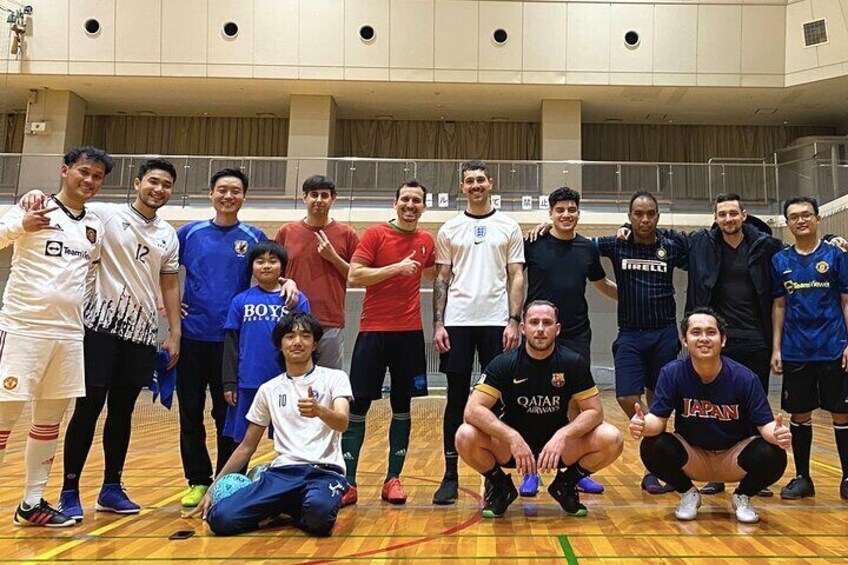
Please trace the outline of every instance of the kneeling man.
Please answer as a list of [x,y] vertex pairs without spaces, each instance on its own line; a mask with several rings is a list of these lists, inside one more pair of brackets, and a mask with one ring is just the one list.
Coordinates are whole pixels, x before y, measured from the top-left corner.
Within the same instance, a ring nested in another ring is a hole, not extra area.
[[[689,358],[670,362],[661,370],[649,414],[644,414],[638,404],[630,425],[631,434],[635,439],[644,438],[641,444],[641,459],[649,471],[675,488],[683,497],[674,515],[680,520],[694,520],[701,505],[701,495],[691,481],[740,482],[732,496],[732,506],[739,523],[755,523],[760,519],[750,502],[750,497],[779,480],[787,465],[786,449],[791,445],[791,434],[779,414],[776,421],[757,376],[745,366],[720,355],[726,340],[725,322],[710,308],[697,308],[680,323],[683,342],[689,351]],[[675,432],[666,432],[668,419],[675,412]]]
[[212,505],[211,499],[214,483],[198,506],[190,515],[201,513],[213,532],[219,535],[234,535],[259,529],[260,525],[283,514],[289,515],[297,526],[312,535],[329,535],[348,486],[344,476],[345,468],[341,448],[341,436],[348,426],[349,404],[352,395],[348,376],[342,371],[313,365],[313,357],[323,332],[321,324],[309,314],[298,313],[282,317],[271,335],[285,361],[286,371],[260,386],[246,417],[251,422],[243,440],[224,466],[216,479],[246,467],[269,425],[273,424],[274,448],[278,456],[259,480]]
[[[516,467],[521,476],[542,471],[558,471],[547,490],[569,515],[586,517],[587,509],[580,503],[577,484],[580,479],[609,465],[621,454],[623,447],[622,435],[615,427],[604,422],[600,397],[587,364],[579,354],[555,342],[560,329],[555,305],[539,299],[526,305],[521,328],[524,338],[524,346],[498,356],[488,366],[469,399],[464,412],[465,423],[457,431],[456,444],[460,457],[486,478],[484,518],[501,517],[518,494],[510,476],[504,473],[500,467]],[[573,397],[580,411],[572,423],[568,419],[568,404]]]

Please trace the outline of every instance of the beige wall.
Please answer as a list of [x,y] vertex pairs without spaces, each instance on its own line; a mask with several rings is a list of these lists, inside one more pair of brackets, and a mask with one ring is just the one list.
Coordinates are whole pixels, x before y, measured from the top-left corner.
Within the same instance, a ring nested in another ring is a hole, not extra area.
[[[724,2],[607,2],[440,0],[31,0],[34,10],[23,61],[11,61],[4,51],[0,70],[37,74],[88,74],[445,82],[726,86],[783,86],[848,73],[848,0],[804,0],[788,4],[782,0],[731,0]],[[822,47],[804,48],[801,24],[815,17],[827,17],[830,42]],[[627,49],[622,38],[629,29],[641,33],[641,43],[637,49]],[[368,24],[376,30],[375,40],[367,45],[358,38],[359,27]],[[87,18],[98,18],[103,29],[92,38],[82,28]],[[240,25],[235,39],[224,38],[221,26],[229,20]],[[504,46],[493,43],[492,31],[503,27],[510,35]]]

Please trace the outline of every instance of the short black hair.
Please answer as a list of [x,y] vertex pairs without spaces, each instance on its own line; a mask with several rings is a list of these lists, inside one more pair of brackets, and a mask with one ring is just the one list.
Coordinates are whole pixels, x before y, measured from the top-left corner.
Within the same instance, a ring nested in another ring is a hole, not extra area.
[[[307,331],[313,335],[315,343],[319,342],[323,336],[324,331],[322,326],[318,320],[310,314],[297,312],[284,315],[280,319],[272,331],[271,338],[275,348],[279,353],[279,359],[281,366],[285,366],[285,359],[281,350],[281,344],[283,337],[287,334],[297,330]],[[314,362],[317,357],[317,349],[312,356]]]
[[240,169],[230,168],[225,168],[213,174],[210,180],[210,192],[214,187],[218,180],[225,177],[233,177],[239,179],[243,186],[243,191],[246,195],[249,187],[249,181],[247,176]]
[[252,247],[248,255],[247,267],[248,271],[248,277],[252,276],[253,263],[258,258],[267,253],[277,257],[281,265],[281,276],[284,275],[287,267],[288,257],[286,249],[282,246],[272,240],[265,240],[258,243]]
[[816,216],[820,215],[819,214],[819,208],[818,203],[816,199],[812,197],[801,196],[797,196],[789,199],[784,202],[783,209],[783,214],[785,218],[788,218],[788,206],[796,204],[802,204],[806,203],[811,205]]
[[334,180],[324,175],[313,175],[305,180],[302,186],[303,193],[306,194],[314,190],[324,189],[328,189],[332,195],[336,195],[336,186]]
[[556,204],[563,201],[573,201],[578,208],[580,203],[580,194],[574,190],[568,187],[560,187],[555,190],[549,195],[548,200],[550,209],[553,209]]
[[481,160],[469,160],[461,164],[461,177],[463,177],[467,171],[479,170],[485,173],[487,177],[490,177],[487,164]]
[[175,167],[170,161],[159,158],[154,158],[147,160],[139,166],[137,177],[137,179],[142,180],[147,173],[152,170],[161,170],[169,174],[175,183],[177,179],[177,175]]
[[653,201],[658,212],[659,210],[658,201],[654,195],[648,191],[637,191],[631,196],[629,204],[628,212],[632,212],[633,205],[636,200],[640,198],[645,198],[649,199]]
[[739,203],[740,209],[745,210],[744,205],[740,196],[736,193],[730,192],[721,193],[716,196],[714,203],[716,206],[720,203],[732,201],[736,201]]
[[401,189],[405,187],[412,188],[421,188],[423,195],[427,194],[428,190],[425,186],[415,179],[409,179],[401,184],[398,188],[395,195],[395,200],[399,199]]
[[63,163],[67,166],[72,166],[78,161],[84,159],[103,165],[105,175],[108,175],[114,167],[114,163],[110,155],[105,150],[92,146],[88,145],[74,148],[67,152],[63,158]]
[[525,305],[522,314],[522,319],[526,317],[526,313],[528,312],[530,308],[537,306],[548,306],[554,309],[556,319],[559,320],[559,311],[556,305],[552,302],[546,300],[538,299],[530,302]]
[[692,316],[701,314],[713,317],[716,321],[717,327],[721,336],[726,336],[727,325],[725,320],[713,309],[709,307],[699,307],[687,313],[686,313],[680,324],[680,329],[683,336],[685,336],[689,326],[689,321]]

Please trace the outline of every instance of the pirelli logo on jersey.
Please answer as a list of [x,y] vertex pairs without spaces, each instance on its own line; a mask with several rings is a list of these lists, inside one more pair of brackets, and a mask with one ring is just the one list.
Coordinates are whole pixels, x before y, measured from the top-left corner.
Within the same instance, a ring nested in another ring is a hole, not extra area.
[[660,260],[640,259],[622,259],[621,266],[624,271],[640,271],[664,273],[668,273],[668,266],[666,262]]

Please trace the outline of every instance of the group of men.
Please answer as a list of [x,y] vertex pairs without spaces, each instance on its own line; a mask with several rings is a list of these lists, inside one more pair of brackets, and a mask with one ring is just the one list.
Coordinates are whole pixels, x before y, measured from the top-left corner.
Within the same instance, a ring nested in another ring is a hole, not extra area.
[[[541,471],[557,472],[547,490],[569,515],[587,515],[577,493],[604,490],[588,476],[612,463],[623,451],[622,433],[603,421],[603,408],[591,372],[591,336],[585,292],[586,280],[618,304],[619,335],[613,345],[617,401],[631,419],[631,435],[643,438],[644,489],[652,495],[676,489],[682,496],[677,518],[694,519],[701,497],[691,480],[708,480],[713,493],[724,488],[720,481],[741,481],[732,500],[739,521],[758,520],[749,499],[781,478],[790,442],[795,454],[797,476],[780,494],[790,499],[814,494],[809,468],[811,411],[820,407],[832,411],[842,469],[848,471],[848,409],[846,390],[848,268],[840,251],[818,241],[818,209],[814,199],[792,198],[783,210],[797,245],[788,249],[747,218],[739,196],[723,195],[716,201],[714,228],[687,234],[657,229],[659,205],[651,193],[635,193],[629,206],[630,233],[592,240],[577,235],[580,194],[564,187],[550,194],[550,232],[526,243],[516,222],[491,205],[492,177],[481,160],[462,164],[460,185],[468,208],[441,228],[435,239],[417,224],[426,207],[427,188],[416,181],[403,182],[394,197],[395,218],[358,234],[329,215],[337,194],[331,178],[312,176],[302,185],[307,217],[279,228],[276,238],[290,253],[285,294],[294,302],[299,288],[308,297],[314,315],[283,316],[272,336],[287,370],[261,387],[247,417],[251,427],[238,448],[222,434],[227,392],[221,378],[224,321],[230,300],[251,284],[245,262],[251,247],[266,238],[260,230],[237,220],[248,189],[248,178],[239,170],[220,170],[209,182],[215,218],[173,229],[155,213],[170,197],[177,171],[165,160],[147,161],[134,182],[137,196],[131,204],[91,204],[113,163],[104,151],[87,146],[67,153],[61,168],[62,188],[54,197],[32,192],[0,220],[0,243],[15,247],[0,323],[0,463],[11,430],[26,400],[34,401],[26,457],[26,490],[14,518],[18,525],[67,526],[84,519],[78,484],[101,408],[109,406],[103,440],[107,464],[96,510],[133,514],[141,509],[124,492],[120,479],[129,444],[132,412],[137,396],[152,374],[158,326],[155,306],[161,293],[170,332],[162,348],[177,371],[181,456],[189,488],[181,503],[205,515],[214,532],[229,534],[249,531],[284,512],[309,533],[329,534],[339,507],[357,503],[356,474],[370,404],[380,397],[387,367],[391,375],[389,449],[382,499],[397,505],[407,500],[400,478],[409,445],[412,398],[427,394],[427,374],[420,300],[421,277],[434,277],[434,340],[448,384],[443,430],[445,474],[432,502],[447,505],[457,501],[459,456],[486,478],[484,516],[501,517],[519,492],[501,467],[515,466],[522,477],[521,494],[535,495]],[[256,484],[213,506],[208,491],[215,478],[244,467],[271,423],[278,459]],[[359,335],[354,346],[349,379],[341,372],[346,285],[366,287]],[[77,397],[65,442],[65,479],[58,510],[42,499],[68,399]],[[688,315],[680,329],[690,358],[675,362],[680,349],[672,279],[674,267],[689,269]],[[783,407],[792,414],[792,434],[766,402],[769,369],[785,373]],[[218,448],[215,473],[205,443],[204,417],[207,386],[211,393]],[[475,352],[483,374],[469,398]],[[611,258],[617,283],[606,278],[599,256]],[[185,267],[185,291],[180,299],[178,265]],[[675,434],[664,431],[672,411],[676,414]],[[650,414],[641,408],[644,391]],[[848,499],[848,480],[839,489]]]

